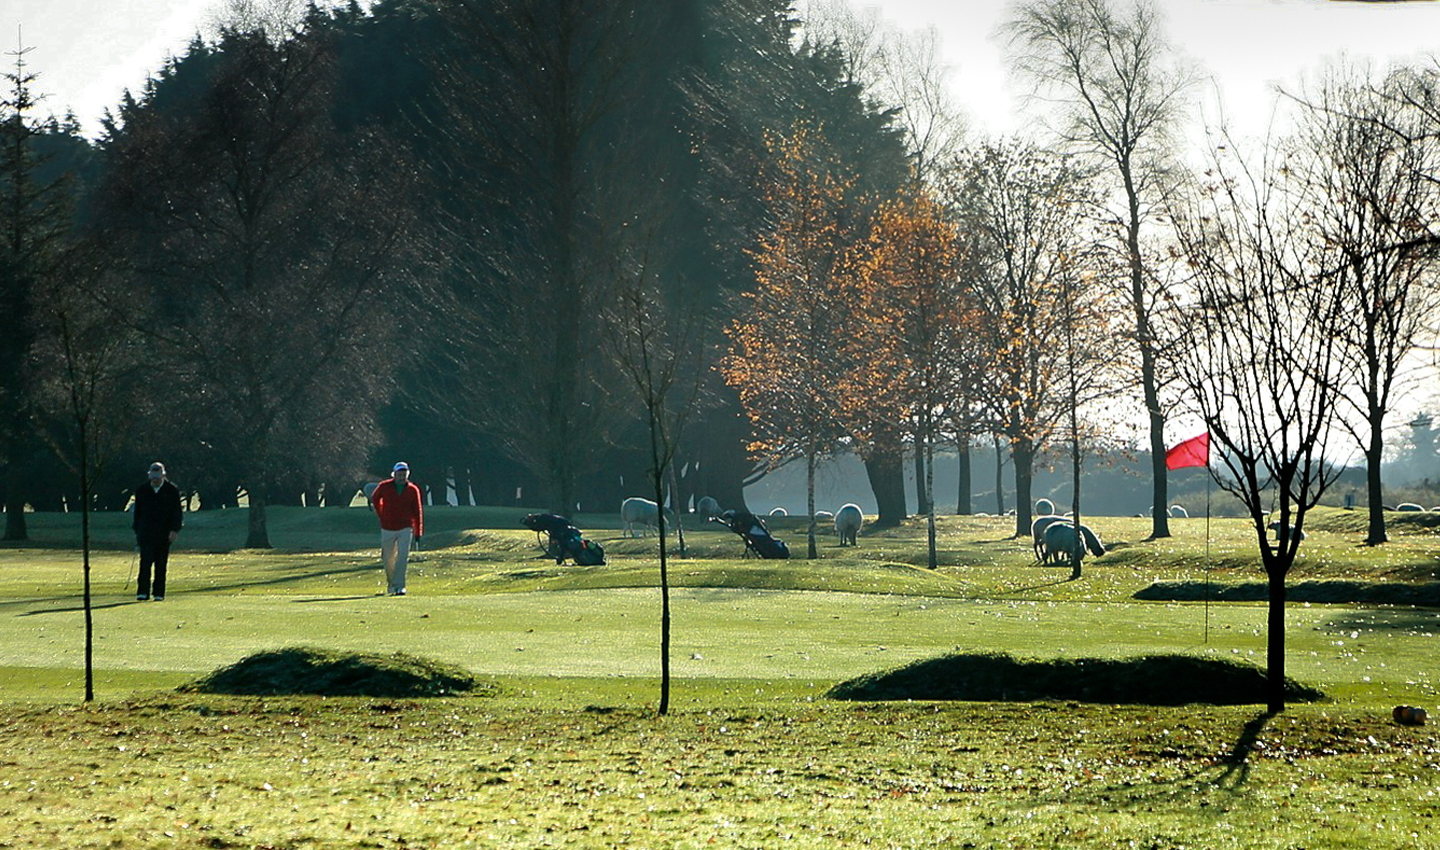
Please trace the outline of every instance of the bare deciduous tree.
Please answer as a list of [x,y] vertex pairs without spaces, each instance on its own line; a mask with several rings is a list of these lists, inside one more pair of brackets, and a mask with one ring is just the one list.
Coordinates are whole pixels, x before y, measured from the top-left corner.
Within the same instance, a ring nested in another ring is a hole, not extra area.
[[1433,340],[1440,290],[1435,287],[1428,246],[1413,243],[1412,238],[1440,216],[1440,194],[1431,179],[1439,165],[1436,146],[1426,141],[1423,116],[1405,100],[1409,74],[1392,74],[1378,84],[1370,82],[1368,69],[1338,65],[1322,80],[1315,92],[1301,96],[1297,149],[1290,159],[1291,176],[1307,199],[1305,219],[1328,250],[1326,283],[1343,303],[1334,337],[1342,362],[1340,398],[1355,414],[1342,419],[1359,444],[1366,461],[1369,524],[1366,542],[1372,546],[1386,541],[1382,476],[1385,420],[1415,377],[1416,351]]
[[1257,175],[1238,165],[1212,168],[1198,200],[1176,216],[1176,230],[1196,288],[1185,312],[1188,322],[1181,377],[1220,452],[1210,471],[1218,486],[1235,496],[1247,510],[1268,579],[1267,663],[1270,712],[1284,708],[1286,578],[1297,557],[1306,517],[1343,468],[1325,455],[1335,449],[1330,436],[1337,425],[1338,384],[1342,369],[1340,349],[1332,343],[1346,305],[1326,279],[1328,251],[1319,232],[1308,224],[1307,198],[1287,179],[1291,170],[1287,156],[1270,150]]
[[[1098,282],[1098,277],[1079,277],[1083,261],[1094,242],[1088,216],[1094,200],[1088,184],[1067,160],[1032,147],[1014,144],[982,148],[965,162],[947,196],[961,215],[960,232],[968,239],[966,276],[991,356],[981,377],[990,428],[1008,442],[1014,465],[1017,504],[1015,534],[1021,536],[1030,534],[1032,473],[1036,456],[1050,440],[1068,404],[1064,386],[1065,330],[1072,325],[1077,333],[1103,337],[1107,327],[1102,323],[1067,322],[1067,303],[1090,304],[1103,299],[1103,293],[1081,289],[1082,284]],[[1077,339],[1075,350],[1095,350]],[[1073,300],[1062,286],[1073,285]]]
[[1120,252],[1128,268],[1125,287],[1139,359],[1138,380],[1149,425],[1152,484],[1152,537],[1168,537],[1168,480],[1165,465],[1165,387],[1169,380],[1165,367],[1166,345],[1157,333],[1155,311],[1167,301],[1161,281],[1146,266],[1143,231],[1169,192],[1168,158],[1172,134],[1186,106],[1184,99],[1193,76],[1172,60],[1153,1],[1136,0],[1117,11],[1117,0],[1024,0],[1006,25],[1018,54],[1018,67],[1065,122],[1056,128],[1064,142],[1114,177],[1120,200],[1109,213]]

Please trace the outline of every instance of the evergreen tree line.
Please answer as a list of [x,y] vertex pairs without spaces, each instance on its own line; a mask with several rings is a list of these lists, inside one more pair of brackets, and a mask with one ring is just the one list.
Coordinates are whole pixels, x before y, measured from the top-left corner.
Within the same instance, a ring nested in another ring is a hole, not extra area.
[[[106,354],[92,393],[113,401],[104,467],[95,477],[93,507],[119,509],[143,464],[163,458],[201,509],[250,504],[250,546],[267,546],[266,504],[349,504],[352,495],[403,455],[442,500],[446,479],[479,502],[607,511],[644,482],[643,421],[603,328],[615,322],[617,286],[639,273],[666,282],[665,296],[697,307],[690,346],[719,346],[719,317],[754,278],[747,252],[765,216],[759,184],[767,134],[787,131],[801,115],[825,123],[872,180],[902,180],[906,154],[889,116],[843,76],[839,50],[798,43],[788,5],[768,0],[653,4],[559,0],[394,2],[309,11],[295,27],[233,26],[193,43],[111,111],[93,143],[71,124],[35,121],[35,78],[18,53],[6,100],[5,225],[4,299],[14,332],[5,336],[5,498],[9,537],[24,539],[24,505],[46,510],[79,504],[66,457],[74,454],[73,370],[61,350],[62,327],[84,334],[86,355]],[[752,466],[736,395],[709,369],[694,370],[696,415],[676,455],[678,501],[709,495],[737,506]]]

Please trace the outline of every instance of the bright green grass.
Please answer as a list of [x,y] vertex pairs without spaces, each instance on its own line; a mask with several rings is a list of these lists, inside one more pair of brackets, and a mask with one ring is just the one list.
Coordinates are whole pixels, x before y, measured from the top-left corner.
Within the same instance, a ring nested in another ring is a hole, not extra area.
[[[73,518],[33,515],[38,547],[0,549],[0,826],[0,847],[226,848],[599,847],[1434,848],[1440,795],[1440,731],[1390,723],[1397,702],[1439,708],[1434,662],[1440,612],[1427,609],[1291,605],[1288,617],[1288,673],[1336,699],[1265,719],[1257,707],[1160,709],[1069,704],[832,704],[820,695],[841,679],[960,649],[1030,656],[1116,656],[1182,651],[1264,661],[1264,605],[1138,603],[1129,597],[1154,579],[1258,580],[1251,539],[1238,521],[1212,522],[1208,558],[1203,520],[1176,521],[1174,539],[1147,543],[1148,521],[1094,518],[1112,551],[1070,583],[1067,568],[1035,566],[1006,519],[945,519],[940,571],[925,570],[922,525],[865,536],[854,550],[822,537],[819,562],[740,560],[740,539],[713,526],[690,533],[691,557],[673,560],[673,715],[656,718],[659,612],[655,540],[623,540],[613,517],[581,518],[586,534],[605,543],[612,562],[601,569],[559,568],[538,555],[533,534],[517,527],[521,511],[435,508],[407,598],[382,598],[373,521],[365,511],[272,510],[274,552],[232,551],[244,538],[243,511],[192,515],[174,561],[165,603],[135,603],[124,517],[98,518],[112,548],[93,557],[96,703],[80,707],[83,636]],[[465,667],[501,686],[502,697],[434,700],[258,699],[174,695],[173,687],[260,649],[297,645],[421,655]],[[1297,578],[1427,579],[1440,551],[1431,527],[1397,528],[1395,543],[1371,550],[1347,527],[1313,528]],[[785,520],[775,530],[803,554],[803,532]]]

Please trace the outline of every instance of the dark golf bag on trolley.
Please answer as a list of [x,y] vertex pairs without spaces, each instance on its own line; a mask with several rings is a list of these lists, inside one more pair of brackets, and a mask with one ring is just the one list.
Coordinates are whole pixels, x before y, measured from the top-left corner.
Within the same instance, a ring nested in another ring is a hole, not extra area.
[[728,510],[712,520],[720,522],[742,538],[746,546],[745,556],[752,554],[764,559],[789,559],[789,547],[782,541],[770,534],[763,520],[748,511]]
[[563,564],[566,559],[570,559],[578,566],[605,565],[604,549],[600,544],[583,537],[581,531],[561,515],[547,514],[529,514],[521,521],[524,525],[537,533],[537,543],[542,532],[548,535],[548,541],[544,547],[547,556],[555,559],[557,564]]

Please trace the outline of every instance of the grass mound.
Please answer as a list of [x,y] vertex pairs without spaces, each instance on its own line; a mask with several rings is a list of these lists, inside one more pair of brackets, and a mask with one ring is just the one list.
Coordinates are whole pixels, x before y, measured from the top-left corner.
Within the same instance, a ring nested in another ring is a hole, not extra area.
[[[1018,660],[1004,653],[955,654],[915,662],[903,667],[846,681],[827,691],[828,698],[857,701],[920,700],[1016,701],[1059,700],[1112,704],[1181,705],[1189,704],[1240,705],[1266,702],[1267,673],[1252,664],[1174,654],[1112,660],[1088,658],[1042,660]],[[1326,699],[1323,693],[1287,678],[1285,685],[1286,702],[1311,702]]]
[[266,696],[297,695],[399,697],[436,697],[490,690],[493,686],[480,682],[465,669],[401,653],[385,655],[330,651],[311,647],[291,647],[257,653],[179,688],[181,692]]

